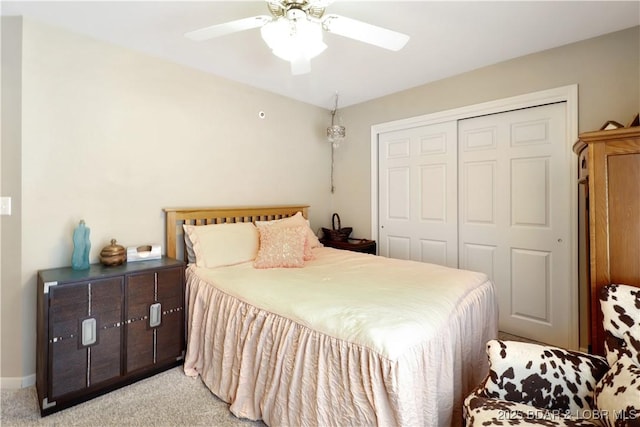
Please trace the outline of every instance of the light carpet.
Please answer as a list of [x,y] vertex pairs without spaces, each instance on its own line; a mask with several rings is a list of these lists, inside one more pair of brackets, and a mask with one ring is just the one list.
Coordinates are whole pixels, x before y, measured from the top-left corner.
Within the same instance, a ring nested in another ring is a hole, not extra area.
[[177,367],[86,402],[44,417],[40,417],[35,386],[17,390],[1,390],[0,424],[4,427],[9,426],[157,426],[177,426],[264,427],[265,423],[239,419],[231,414],[226,403],[217,398],[207,389],[199,378],[195,379],[185,376],[181,367]]

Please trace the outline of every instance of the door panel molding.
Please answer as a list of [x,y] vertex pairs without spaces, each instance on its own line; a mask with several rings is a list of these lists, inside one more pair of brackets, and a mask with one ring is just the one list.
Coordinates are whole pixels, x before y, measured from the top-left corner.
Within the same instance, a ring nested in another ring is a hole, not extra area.
[[[454,267],[458,266],[457,245],[457,123],[454,121],[386,133],[380,136],[379,153],[379,168],[380,174],[377,186],[380,190],[378,202],[380,206],[379,215],[384,220],[380,223],[381,229],[377,237],[379,254],[398,258],[432,262]],[[392,146],[401,141],[407,141],[407,156],[391,158],[388,154]],[[406,248],[400,249],[392,243],[391,236],[402,236],[406,238],[407,244]],[[447,243],[434,250],[434,242],[427,248],[423,242],[435,240]]]

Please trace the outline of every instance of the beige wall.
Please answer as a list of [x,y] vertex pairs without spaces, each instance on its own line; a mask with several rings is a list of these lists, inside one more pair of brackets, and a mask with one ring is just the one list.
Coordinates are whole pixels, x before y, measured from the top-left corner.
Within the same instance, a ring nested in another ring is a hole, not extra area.
[[0,216],[1,245],[0,254],[0,337],[2,337],[0,344],[0,376],[4,377],[4,372],[15,372],[17,377],[20,372],[17,368],[22,367],[22,351],[16,351],[11,347],[20,347],[23,330],[24,307],[25,301],[22,296],[20,263],[21,257],[21,153],[20,149],[21,131],[21,41],[22,21],[17,18],[2,18],[1,33],[2,50],[1,91],[1,119],[0,174],[0,195],[12,198],[12,216]]
[[[11,218],[19,225],[11,234],[3,227],[3,253],[16,253],[15,261],[4,255],[2,267],[2,378],[8,385],[31,379],[35,371],[36,270],[70,265],[73,227],[83,218],[91,229],[91,262],[97,262],[99,251],[114,237],[124,246],[164,242],[162,207],[217,205],[282,204],[305,203],[311,205],[310,218],[314,229],[326,224],[330,215],[330,146],[323,135],[329,119],[329,111],[158,59],[25,19],[22,23],[22,62],[11,66],[20,67],[22,114],[13,120],[21,123],[21,134],[11,140],[19,150],[6,159],[3,133],[3,163],[21,164],[22,171],[9,177],[20,199]],[[259,111],[265,111],[267,118],[259,119]],[[5,270],[16,273],[10,278]],[[19,104],[9,106],[19,111]],[[3,167],[3,196],[5,179]]]
[[640,109],[640,26],[630,29],[504,62],[377,99],[340,110],[349,140],[341,146],[336,158],[336,190],[333,203],[341,217],[342,223],[354,227],[354,235],[369,237],[371,232],[371,125],[398,120],[538,91],[574,84],[578,84],[579,112],[579,131],[597,130],[606,120],[614,120],[627,124]]

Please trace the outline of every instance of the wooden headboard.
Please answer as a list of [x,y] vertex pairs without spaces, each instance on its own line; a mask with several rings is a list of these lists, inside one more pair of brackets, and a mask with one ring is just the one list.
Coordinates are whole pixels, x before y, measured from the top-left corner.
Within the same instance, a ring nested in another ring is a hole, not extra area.
[[202,225],[228,223],[246,222],[265,221],[290,217],[301,211],[305,218],[308,218],[308,205],[282,205],[278,206],[221,207],[174,208],[165,208],[166,236],[166,257],[177,259],[184,259],[185,249],[183,229],[182,225]]

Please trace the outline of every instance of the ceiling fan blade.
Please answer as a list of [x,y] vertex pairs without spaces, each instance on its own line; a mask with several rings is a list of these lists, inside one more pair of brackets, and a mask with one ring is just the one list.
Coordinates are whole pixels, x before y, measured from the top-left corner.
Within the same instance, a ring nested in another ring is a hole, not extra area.
[[262,15],[260,16],[250,17],[210,26],[185,33],[184,36],[195,41],[201,41],[234,33],[260,27],[273,19],[268,16]]
[[323,27],[326,31],[373,45],[390,50],[395,51],[402,49],[409,40],[409,36],[404,34],[349,18],[338,15],[332,14],[325,17],[322,22]]
[[312,7],[320,7],[325,8],[332,4],[335,0],[310,0],[309,3]]

